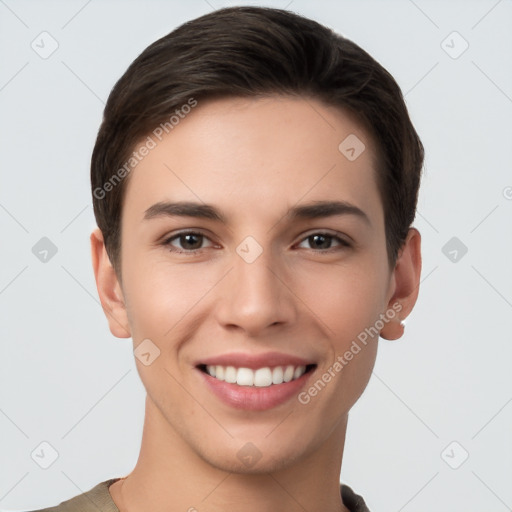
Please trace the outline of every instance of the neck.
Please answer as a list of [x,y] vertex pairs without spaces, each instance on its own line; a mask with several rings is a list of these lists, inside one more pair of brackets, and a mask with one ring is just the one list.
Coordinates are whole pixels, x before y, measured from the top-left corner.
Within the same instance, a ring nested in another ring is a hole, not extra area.
[[291,512],[307,510],[311,512],[349,512],[341,500],[339,479],[348,417],[342,418],[324,444],[308,454],[274,471],[263,473],[231,473],[215,467],[203,459],[169,425],[154,403],[147,396],[143,434],[140,453],[136,466],[129,475],[110,486],[110,493],[120,512],[137,512],[150,509],[155,512],[196,511],[222,512],[229,508],[241,512],[270,512],[279,509]]

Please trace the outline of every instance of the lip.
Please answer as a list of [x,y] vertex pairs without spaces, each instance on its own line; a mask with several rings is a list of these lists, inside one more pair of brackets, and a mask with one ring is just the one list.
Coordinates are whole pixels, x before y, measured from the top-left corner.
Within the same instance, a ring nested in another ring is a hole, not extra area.
[[196,367],[203,365],[207,366],[212,365],[229,366],[233,366],[237,368],[249,368],[254,370],[259,368],[266,367],[286,366],[290,365],[297,366],[307,366],[317,363],[314,361],[305,359],[297,356],[276,352],[267,352],[260,354],[238,353],[230,353],[212,357],[195,362]]
[[307,382],[318,366],[314,365],[310,369],[299,378],[286,383],[277,384],[273,384],[267,387],[243,386],[219,380],[211,376],[206,372],[197,367],[194,369],[199,373],[200,377],[210,392],[212,393],[225,404],[235,409],[253,411],[264,411],[274,408],[287,402],[293,398],[298,396],[302,388],[306,387]]

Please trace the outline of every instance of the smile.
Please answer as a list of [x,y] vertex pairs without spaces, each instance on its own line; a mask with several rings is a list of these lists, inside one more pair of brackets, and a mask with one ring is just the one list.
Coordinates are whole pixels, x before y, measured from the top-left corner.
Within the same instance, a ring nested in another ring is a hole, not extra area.
[[211,365],[203,365],[199,368],[215,379],[240,386],[251,387],[268,387],[290,382],[299,378],[314,367],[316,365],[293,365],[269,367],[263,367],[254,369],[243,367],[237,368],[233,366]]
[[218,364],[207,365],[203,364],[196,367],[202,381],[210,392],[230,408],[257,411],[269,410],[288,402],[299,394],[313,374],[317,366],[316,364],[289,364],[277,366],[261,366],[254,364],[254,369],[244,366],[222,365]]

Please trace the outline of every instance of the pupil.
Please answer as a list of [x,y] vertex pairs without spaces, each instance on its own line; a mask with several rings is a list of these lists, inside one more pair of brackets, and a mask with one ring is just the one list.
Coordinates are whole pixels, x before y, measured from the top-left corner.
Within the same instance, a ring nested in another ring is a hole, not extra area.
[[[199,240],[199,246],[200,248],[201,242],[200,244],[201,235],[188,234],[186,235],[182,235],[182,243],[185,239],[185,247],[188,243],[190,245],[194,245],[194,241],[193,242],[194,237],[196,239],[196,243],[195,245],[197,245],[197,240]],[[193,249],[198,248],[198,247],[188,247]]]
[[[313,235],[311,238],[315,241],[314,243],[317,247],[324,248],[329,248],[329,243],[327,242],[330,238],[329,236],[319,235]],[[318,244],[317,241],[320,240]]]

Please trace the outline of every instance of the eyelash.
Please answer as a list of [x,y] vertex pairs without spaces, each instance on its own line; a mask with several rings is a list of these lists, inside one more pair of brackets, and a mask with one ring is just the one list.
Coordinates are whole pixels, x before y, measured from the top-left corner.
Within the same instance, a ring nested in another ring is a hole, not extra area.
[[[194,231],[183,231],[165,239],[162,244],[168,248],[171,252],[179,254],[185,254],[191,256],[201,254],[206,248],[187,250],[181,250],[177,249],[171,245],[171,242],[184,236],[191,235],[202,237],[209,240],[207,236],[200,232]],[[318,231],[310,234],[302,239],[299,244],[316,235],[318,235],[335,240],[341,244],[338,246],[320,250],[312,249],[308,249],[316,253],[323,254],[330,254],[335,251],[345,248],[350,248],[351,244],[344,239],[338,236],[328,232]]]

